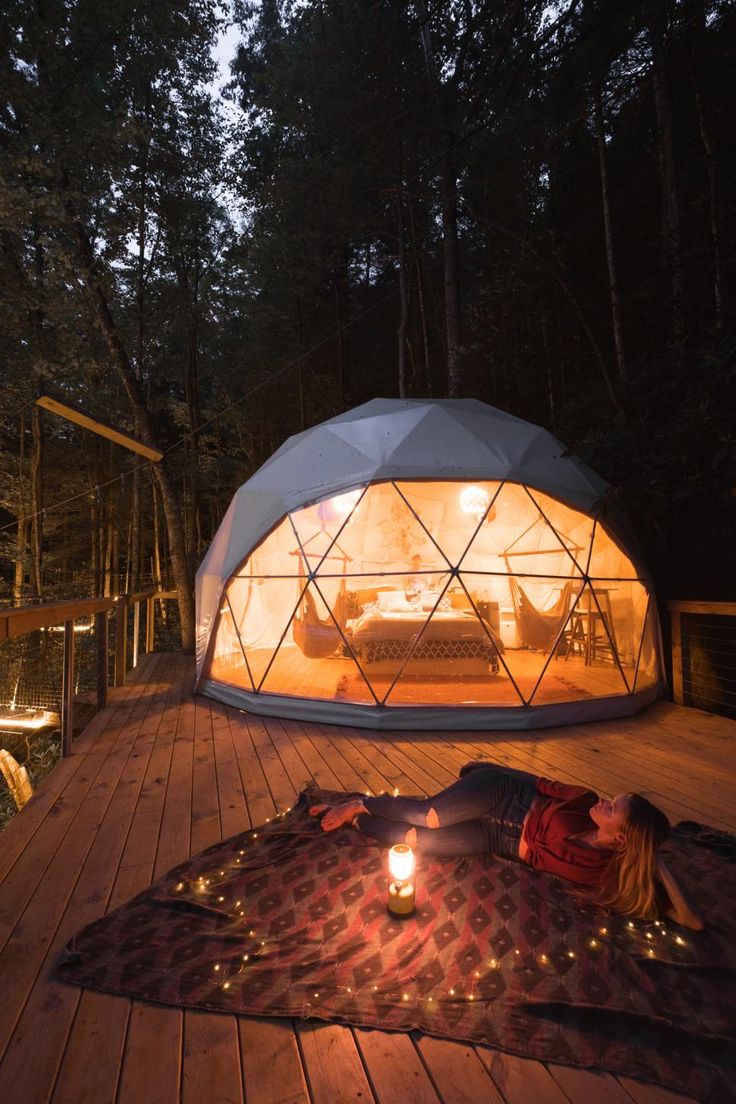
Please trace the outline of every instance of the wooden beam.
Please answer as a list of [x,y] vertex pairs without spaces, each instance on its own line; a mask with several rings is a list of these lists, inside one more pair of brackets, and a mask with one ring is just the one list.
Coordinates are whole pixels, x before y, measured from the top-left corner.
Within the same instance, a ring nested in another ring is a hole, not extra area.
[[723,616],[736,616],[736,602],[725,602],[692,600],[668,600],[666,604],[669,611],[675,613],[705,614]]
[[92,615],[111,609],[115,604],[115,598],[107,597],[69,600],[43,604],[36,606],[24,606],[7,609],[0,609],[0,640],[18,636],[38,629],[60,625],[69,620]]
[[47,395],[42,395],[35,401],[41,407],[112,441],[155,462],[161,461],[164,454],[160,450],[154,449],[128,433],[111,426],[92,417],[76,407]]

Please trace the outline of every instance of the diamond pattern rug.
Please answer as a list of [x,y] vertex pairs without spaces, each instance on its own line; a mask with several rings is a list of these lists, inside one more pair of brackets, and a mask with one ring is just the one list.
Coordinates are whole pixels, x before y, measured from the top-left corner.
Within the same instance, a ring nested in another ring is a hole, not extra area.
[[695,894],[710,922],[705,932],[693,933],[670,924],[632,922],[600,913],[571,896],[563,882],[514,862],[488,857],[441,862],[418,859],[415,917],[396,921],[386,912],[387,854],[349,828],[326,835],[305,811],[312,802],[346,797],[313,789],[302,794],[297,807],[268,824],[226,840],[174,869],[148,890],[76,934],[54,969],[57,978],[103,991],[175,1005],[269,1016],[314,1017],[385,1029],[420,1030],[442,1037],[480,1043],[537,1059],[599,1069],[662,1084],[708,1102],[736,1100],[736,960],[733,905],[736,894],[736,838],[692,823],[680,824],[666,846],[667,861]]

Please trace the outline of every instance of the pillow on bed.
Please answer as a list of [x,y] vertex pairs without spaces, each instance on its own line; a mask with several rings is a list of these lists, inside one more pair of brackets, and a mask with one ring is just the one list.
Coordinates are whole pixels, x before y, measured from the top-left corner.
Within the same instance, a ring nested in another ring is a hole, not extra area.
[[410,605],[402,591],[380,591],[377,596],[377,603],[378,609],[382,612],[409,612],[417,609],[416,605]]

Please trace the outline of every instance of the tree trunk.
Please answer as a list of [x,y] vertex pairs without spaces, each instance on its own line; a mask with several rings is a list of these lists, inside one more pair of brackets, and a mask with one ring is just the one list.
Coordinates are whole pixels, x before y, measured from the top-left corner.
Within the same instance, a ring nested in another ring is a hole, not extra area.
[[708,182],[708,199],[709,221],[713,260],[713,290],[716,326],[719,331],[723,329],[725,320],[725,268],[723,242],[723,226],[720,172],[702,95],[696,83],[694,93],[699,130],[704,150]]
[[349,343],[349,257],[344,257],[341,261],[337,271],[336,290],[336,308],[338,328],[338,386],[342,404],[346,406],[350,404],[349,365],[350,352]]
[[432,396],[432,385],[430,365],[429,338],[424,292],[424,283],[417,231],[414,215],[413,205],[409,198],[409,211],[417,289],[418,303],[422,336],[422,346],[424,377],[424,384],[427,395]]
[[[113,363],[129,400],[134,416],[137,434],[150,446],[155,447],[156,437],[150,412],[147,408],[140,383],[136,378],[130,359],[111,315],[105,292],[97,275],[94,254],[85,228],[76,218],[73,225],[76,234],[82,278],[95,321],[105,341]],[[160,492],[179,607],[182,650],[186,653],[194,652],[195,636],[194,600],[187,563],[180,504],[174,491],[166,460],[151,464],[154,478]]]
[[606,158],[604,115],[600,89],[596,89],[594,95],[594,122],[598,154],[606,255],[609,279],[609,295],[614,343],[619,384],[626,383],[627,369],[624,350],[621,306],[614,249],[607,163]]
[[129,585],[131,593],[138,593],[141,588],[142,535],[141,526],[141,467],[137,463],[133,470],[133,480],[130,530],[130,568]]
[[669,284],[670,310],[670,340],[681,361],[684,355],[686,332],[685,290],[681,240],[681,231],[675,158],[671,99],[667,79],[663,32],[653,18],[650,23],[649,34],[652,57],[652,75],[655,111],[658,134],[658,160],[661,184],[663,249]]
[[403,206],[403,182],[399,189],[396,201],[397,218],[400,314],[399,324],[397,329],[398,351],[398,384],[399,398],[404,399],[408,397],[407,386],[407,353],[408,297],[404,217]]
[[185,379],[185,393],[187,405],[190,434],[189,439],[188,467],[189,471],[189,507],[186,530],[186,548],[190,572],[190,579],[194,579],[197,551],[197,536],[199,507],[198,466],[200,410],[198,380],[198,331],[199,309],[199,262],[195,258],[192,282],[188,280],[184,289],[187,297],[187,326],[186,330],[187,356]]
[[43,595],[43,550],[43,433],[42,410],[35,403],[32,410],[32,443],[31,466],[31,497],[30,501],[31,511],[31,578],[32,596],[40,600]]
[[99,552],[99,513],[97,497],[94,493],[89,502],[90,524],[90,556],[92,591],[93,596],[100,596],[101,590]]
[[14,604],[20,604],[23,598],[27,557],[28,512],[25,494],[25,414],[21,411],[19,425],[18,491],[18,513],[16,547],[14,566],[14,581],[13,588]]
[[457,204],[457,181],[452,148],[452,138],[448,134],[446,152],[443,165],[441,183],[441,202],[443,237],[443,263],[446,337],[447,341],[447,384],[449,398],[462,397],[463,385],[460,361],[460,317],[458,279]]

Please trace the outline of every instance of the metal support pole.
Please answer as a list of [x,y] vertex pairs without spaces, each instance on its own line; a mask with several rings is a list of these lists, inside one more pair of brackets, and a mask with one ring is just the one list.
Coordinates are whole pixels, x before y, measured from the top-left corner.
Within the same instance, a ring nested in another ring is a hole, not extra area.
[[66,757],[70,755],[72,750],[73,715],[74,673],[74,619],[64,621],[62,688],[61,723],[62,755]]
[[139,642],[140,620],[140,601],[135,601],[133,609],[133,642],[132,667],[136,669],[138,662]]
[[146,604],[146,638],[145,649],[147,654],[153,653],[154,649],[155,615],[155,599],[148,596]]
[[114,678],[114,686],[120,686],[124,685],[127,666],[127,596],[121,594],[116,601],[115,659]]
[[97,706],[98,710],[104,709],[107,704],[108,676],[108,618],[107,611],[95,614],[96,658],[97,688]]

